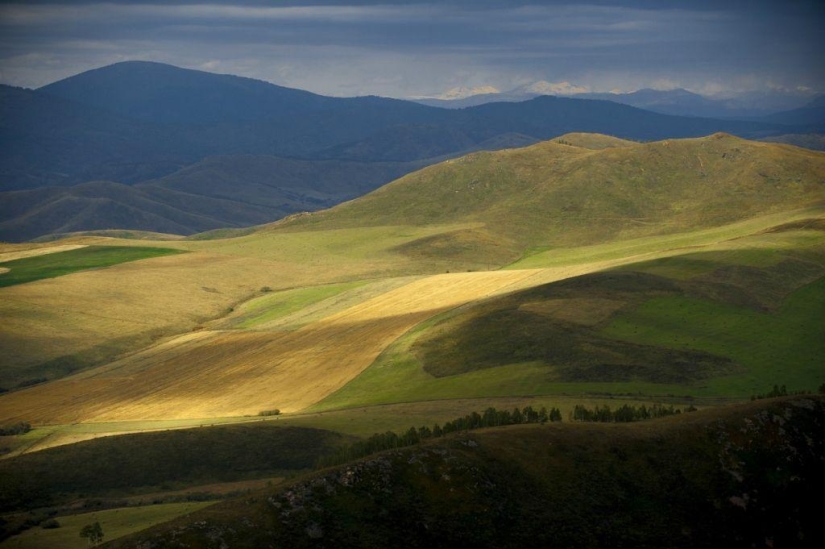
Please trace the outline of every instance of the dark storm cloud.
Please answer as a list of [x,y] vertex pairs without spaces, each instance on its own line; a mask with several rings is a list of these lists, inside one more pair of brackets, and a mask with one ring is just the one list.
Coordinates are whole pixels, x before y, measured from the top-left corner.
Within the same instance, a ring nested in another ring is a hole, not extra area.
[[680,2],[595,0],[590,2],[468,1],[425,2],[371,1],[204,2],[188,1],[164,2],[148,0],[137,2],[0,2],[0,81],[34,87],[87,69],[126,59],[148,59],[194,68],[239,74],[336,95],[372,93],[397,96],[425,95],[456,86],[494,85],[503,90],[532,80],[568,81],[598,89],[681,85],[701,91],[747,90],[763,86],[825,89],[825,72],[819,58],[823,45],[823,11],[817,2]]

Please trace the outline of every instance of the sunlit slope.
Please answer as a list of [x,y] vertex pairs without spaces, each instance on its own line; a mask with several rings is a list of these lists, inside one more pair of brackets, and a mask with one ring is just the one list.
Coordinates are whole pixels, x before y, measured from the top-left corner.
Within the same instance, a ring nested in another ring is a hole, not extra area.
[[441,311],[494,293],[535,275],[537,271],[506,271],[438,275],[413,282],[295,331],[253,332],[200,332],[184,336],[98,369],[49,384],[13,393],[0,399],[0,418],[24,417],[35,422],[68,422],[98,420],[198,418],[250,414],[276,408],[285,411],[294,411],[313,403],[337,389],[369,365],[387,345],[417,323]]
[[414,257],[472,257],[480,253],[504,262],[518,258],[526,248],[553,246],[574,246],[714,227],[760,215],[807,206],[825,200],[825,154],[787,146],[753,142],[722,134],[696,139],[673,140],[596,149],[586,148],[614,144],[610,138],[572,134],[568,146],[563,138],[522,149],[474,154],[420,170],[357,200],[280,224],[281,231],[396,224],[417,225],[450,222],[478,223],[476,227],[445,233],[405,245],[400,251]]
[[[263,294],[206,329],[173,339],[94,370],[0,397],[0,418],[44,423],[199,418],[253,415],[265,410],[331,409],[383,403],[450,398],[517,396],[608,391],[658,395],[694,393],[698,383],[744,372],[741,361],[718,352],[692,348],[669,350],[656,344],[620,340],[602,331],[609,320],[651,298],[684,295],[680,277],[691,283],[693,292],[718,288],[718,277],[740,264],[742,272],[718,293],[730,292],[739,280],[772,307],[779,307],[791,292],[821,275],[825,264],[825,245],[818,218],[788,216],[789,223],[780,223],[775,215],[718,231],[700,231],[691,238],[682,234],[679,247],[664,237],[658,251],[650,241],[642,253],[536,269],[444,274],[350,283]],[[605,284],[590,287],[571,281],[574,292],[548,283],[619,267],[626,264],[633,291]],[[774,379],[764,371],[736,386],[745,397]],[[552,356],[518,356],[544,344],[562,353],[563,362]],[[441,343],[421,353],[411,348],[422,335]],[[729,396],[729,387],[717,384],[698,392],[708,396]],[[619,361],[613,372],[599,370],[606,353]],[[461,337],[450,336],[451,325],[439,320],[444,313],[448,321],[457,323]],[[514,352],[517,360],[499,360],[498,351]],[[693,371],[679,372],[680,364],[698,362]],[[440,357],[446,353],[460,359],[457,366]],[[782,322],[804,321],[803,317],[790,315]],[[501,310],[513,317],[495,321]],[[775,273],[774,286],[762,275]],[[510,292],[519,292],[510,297],[486,299]],[[794,260],[795,269],[785,269],[787,260]]]
[[821,321],[825,305],[825,224],[822,217],[797,221],[715,243],[695,241],[680,248],[637,256],[622,266],[566,280],[542,284],[439,314],[398,339],[367,370],[311,410],[324,410],[439,399],[540,395],[689,396],[693,398],[746,398],[780,384],[792,391],[816,391],[825,381],[825,332]]
[[18,383],[45,377],[51,379],[109,360],[121,352],[143,348],[159,338],[191,330],[204,322],[226,315],[236,304],[261,294],[262,287],[274,290],[410,274],[435,273],[457,268],[449,261],[416,261],[391,249],[444,230],[453,230],[462,226],[384,227],[284,234],[259,233],[225,240],[173,241],[120,240],[95,236],[70,239],[59,249],[52,245],[15,245],[2,248],[9,259],[51,248],[65,250],[67,246],[83,245],[166,247],[191,252],[76,273],[0,289],[0,387],[11,389]]

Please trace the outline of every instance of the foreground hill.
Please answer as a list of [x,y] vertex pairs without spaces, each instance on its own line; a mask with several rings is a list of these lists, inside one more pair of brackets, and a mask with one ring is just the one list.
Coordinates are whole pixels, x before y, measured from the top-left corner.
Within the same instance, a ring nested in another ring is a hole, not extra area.
[[702,138],[634,144],[608,138],[571,135],[523,149],[471,155],[417,171],[360,199],[320,212],[273,226],[279,230],[314,230],[400,224],[420,226],[460,222],[472,227],[408,243],[398,251],[411,256],[465,258],[483,256],[486,261],[499,264],[512,261],[534,247],[573,246],[718,226],[761,214],[809,206],[825,200],[825,154],[791,147],[747,141],[723,133]]
[[312,547],[386,547],[389,540],[397,547],[754,547],[819,547],[824,540],[816,507],[809,504],[825,486],[821,461],[825,448],[819,434],[825,415],[822,398],[812,397],[754,403],[629,425],[543,425],[507,427],[467,433],[434,443],[390,452],[323,472],[286,487],[218,505],[141,534],[115,542],[114,547],[258,547],[267,546]]

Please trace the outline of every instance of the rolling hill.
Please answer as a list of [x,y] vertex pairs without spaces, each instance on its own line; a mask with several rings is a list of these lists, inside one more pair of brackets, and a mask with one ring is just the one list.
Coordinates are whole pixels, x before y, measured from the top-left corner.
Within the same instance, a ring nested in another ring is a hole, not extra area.
[[475,226],[451,233],[444,233],[405,245],[398,251],[413,256],[434,256],[470,259],[479,252],[496,257],[499,264],[514,260],[533,247],[576,246],[723,225],[759,214],[817,204],[825,197],[823,153],[752,142],[723,134],[703,138],[634,145],[605,137],[567,136],[524,149],[476,154],[439,164],[409,175],[358,200],[278,225],[286,230],[310,230],[398,224],[418,226],[446,223],[462,223]]
[[294,213],[328,207],[368,192],[424,164],[392,162],[355,162],[328,160],[313,161],[258,155],[228,155],[208,157],[161,178],[130,185],[107,181],[92,181],[67,187],[47,187],[29,190],[0,193],[0,239],[11,241],[27,240],[46,235],[94,230],[127,229],[188,235],[215,229],[262,224]]

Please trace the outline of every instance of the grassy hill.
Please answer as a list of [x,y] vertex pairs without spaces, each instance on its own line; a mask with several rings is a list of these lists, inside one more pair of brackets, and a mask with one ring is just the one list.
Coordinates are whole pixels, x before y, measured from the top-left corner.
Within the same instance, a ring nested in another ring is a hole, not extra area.
[[817,434],[825,413],[821,397],[750,404],[628,425],[542,425],[505,427],[472,432],[407,449],[390,451],[318,474],[275,491],[265,491],[242,500],[215,505],[187,517],[114,543],[113,547],[162,546],[173,543],[205,548],[221,543],[235,547],[258,547],[269,544],[297,547],[385,547],[389,539],[397,547],[524,547],[725,547],[776,546],[817,547],[823,540],[817,511],[807,503],[825,486],[821,465],[822,441]]
[[[421,166],[474,151],[523,146],[574,132],[598,132],[636,140],[695,137],[723,131],[746,137],[760,137],[812,130],[765,121],[739,121],[665,115],[607,101],[543,96],[519,103],[488,104],[459,110],[428,107],[414,102],[375,97],[337,98],[325,97],[246,78],[188,70],[158,63],[130,61],[88,71],[34,90],[0,86],[0,176],[1,204],[11,204],[0,210],[0,238],[19,241],[48,234],[113,229],[188,234],[225,227],[244,227],[272,221],[296,212],[327,207],[362,194]],[[20,195],[9,191],[32,191]]]
[[578,137],[562,138],[523,149],[474,154],[417,171],[358,200],[280,225],[287,230],[311,230],[397,224],[420,226],[447,222],[477,224],[473,227],[407,244],[401,251],[406,254],[470,259],[480,252],[493,255],[499,262],[510,262],[531,248],[575,246],[713,227],[767,213],[812,205],[825,199],[825,158],[821,153],[794,148],[757,143],[722,134],[698,139],[669,141],[604,148],[605,137],[595,145]]

